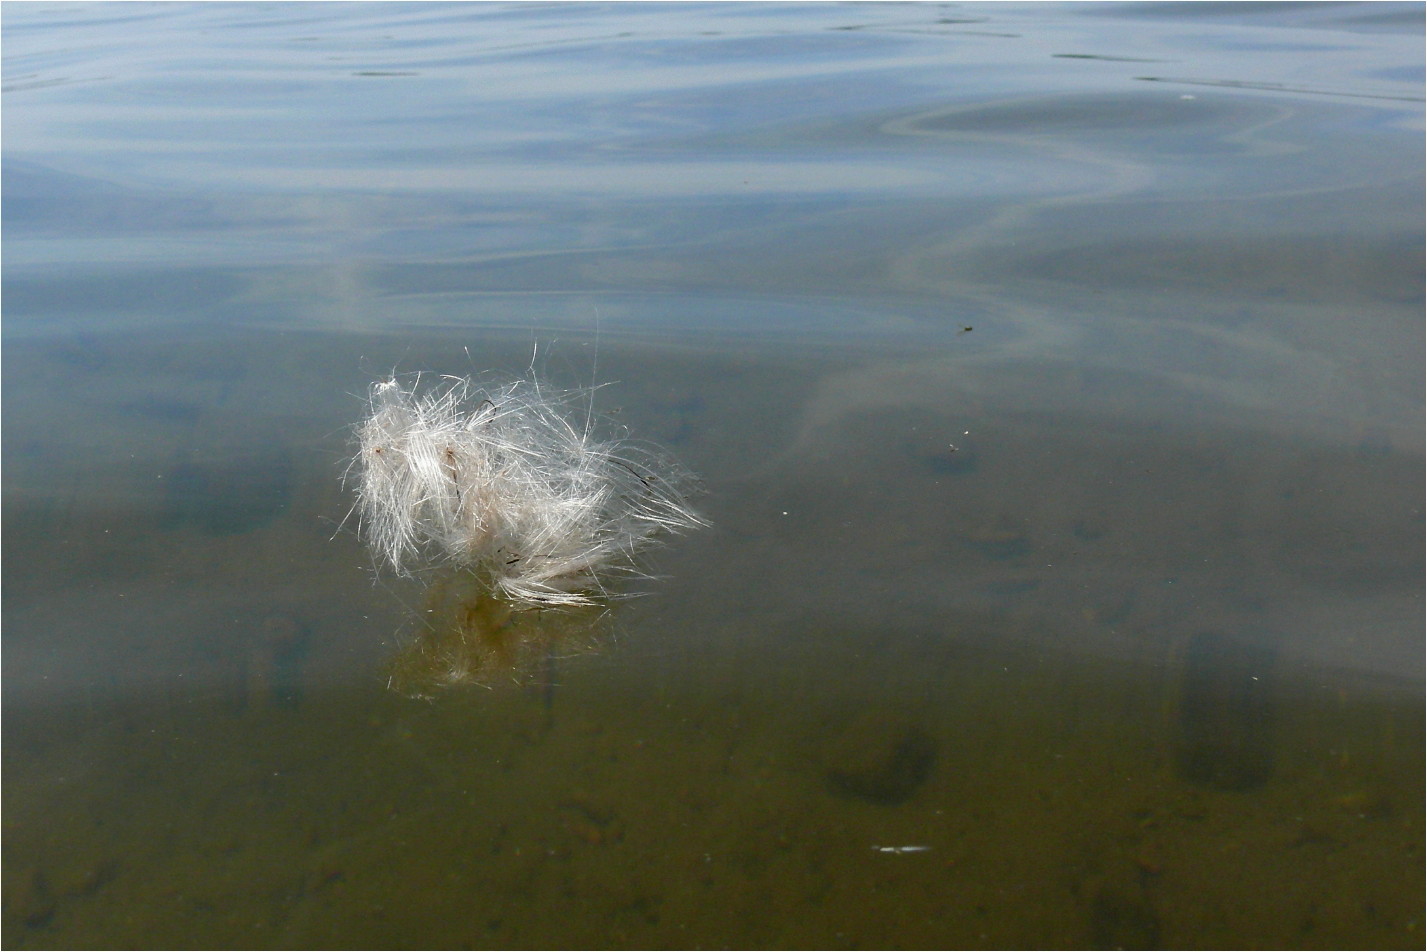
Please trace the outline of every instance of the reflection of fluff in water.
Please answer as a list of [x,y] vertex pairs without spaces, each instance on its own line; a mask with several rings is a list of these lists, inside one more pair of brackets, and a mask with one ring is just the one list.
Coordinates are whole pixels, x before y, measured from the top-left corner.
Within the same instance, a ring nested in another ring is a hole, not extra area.
[[548,703],[557,680],[556,670],[560,659],[598,650],[609,637],[612,615],[606,607],[598,605],[550,610],[530,609],[491,593],[485,583],[467,571],[438,574],[428,588],[415,635],[396,653],[389,670],[388,687],[409,697],[432,698],[444,690],[472,684],[492,688],[508,684],[544,683]]
[[437,386],[418,393],[418,381],[383,380],[371,386],[371,415],[359,426],[358,507],[363,533],[379,558],[403,575],[417,568],[454,567],[470,571],[502,595],[522,604],[558,606],[587,605],[609,571],[632,571],[632,556],[662,531],[677,531],[703,524],[685,501],[691,476],[660,451],[621,440],[599,440],[591,432],[592,415],[586,410],[579,426],[570,419],[574,394],[547,392],[534,380],[520,380],[483,389],[470,379],[447,377]]

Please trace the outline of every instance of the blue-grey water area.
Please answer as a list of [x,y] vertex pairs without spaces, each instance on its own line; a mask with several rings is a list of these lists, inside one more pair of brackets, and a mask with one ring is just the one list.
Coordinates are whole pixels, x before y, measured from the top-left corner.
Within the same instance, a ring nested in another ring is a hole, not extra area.
[[[150,947],[1322,947],[1422,947],[1424,774],[1423,5],[50,4],[3,7],[3,943],[9,948]],[[701,477],[702,527],[647,553],[626,595],[588,613],[508,613],[460,579],[379,572],[359,533],[348,471],[370,384],[392,373],[522,375],[532,370],[607,431],[662,444]],[[477,684],[431,689],[447,638],[496,640]]]

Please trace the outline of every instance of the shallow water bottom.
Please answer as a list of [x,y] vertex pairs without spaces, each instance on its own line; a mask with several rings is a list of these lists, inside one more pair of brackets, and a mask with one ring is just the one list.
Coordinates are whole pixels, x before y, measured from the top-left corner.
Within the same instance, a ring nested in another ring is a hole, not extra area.
[[[592,657],[562,660],[562,684],[448,695],[434,705],[385,693],[313,692],[298,699],[259,676],[226,698],[171,695],[164,704],[62,714],[7,737],[7,759],[31,764],[6,790],[6,944],[11,947],[174,945],[277,947],[1060,946],[1070,947],[1397,946],[1418,942],[1422,829],[1420,696],[1359,690],[1339,675],[1332,689],[1255,693],[1256,675],[1221,667],[1206,675],[1203,639],[1165,666],[1087,667],[1071,659],[1004,650],[972,636],[955,647],[917,632],[860,632],[817,630],[818,662],[858,660],[871,639],[913,661],[922,676],[852,679],[811,697],[792,667],[751,682],[736,669],[761,662],[750,650],[692,683],[667,670],[651,684]],[[964,630],[991,633],[984,620],[963,619]]]
[[[1096,405],[1097,384],[1040,367],[824,353],[800,361],[727,349],[646,349],[605,339],[600,375],[634,382],[598,393],[633,431],[673,447],[708,483],[700,506],[714,524],[653,555],[646,598],[616,604],[591,645],[562,645],[538,659],[529,681],[406,699],[385,684],[427,597],[414,582],[371,582],[371,564],[348,526],[340,474],[366,382],[359,348],[394,353],[393,343],[292,338],[283,342],[14,344],[7,393],[36,392],[63,370],[71,386],[7,421],[6,545],[6,617],[4,942],[11,947],[971,947],[1421,946],[1423,744],[1417,525],[1403,517],[1415,503],[1421,462],[1387,430],[1339,447],[1209,425],[1145,426]],[[491,364],[521,368],[530,346],[519,341]]]

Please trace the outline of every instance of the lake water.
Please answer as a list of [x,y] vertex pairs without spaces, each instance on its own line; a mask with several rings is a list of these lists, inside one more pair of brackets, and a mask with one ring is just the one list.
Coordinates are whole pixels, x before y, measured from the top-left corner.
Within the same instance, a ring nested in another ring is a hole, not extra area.
[[[1423,941],[1423,9],[1421,5],[414,5],[8,5],[3,9],[4,942],[7,947],[1421,947]],[[348,515],[353,493],[342,481],[370,382],[395,372],[523,374],[531,365],[553,387],[591,387],[598,412],[674,453],[704,481],[698,507],[711,524],[648,555],[649,578],[597,618],[536,618],[553,643],[529,670],[421,699],[389,687],[441,588],[377,572]]]

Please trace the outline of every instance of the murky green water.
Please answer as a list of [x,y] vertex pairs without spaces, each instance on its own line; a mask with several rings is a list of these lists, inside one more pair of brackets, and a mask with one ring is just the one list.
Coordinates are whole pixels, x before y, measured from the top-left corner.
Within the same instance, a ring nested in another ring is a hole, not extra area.
[[[1420,6],[615,5],[10,5],[4,7],[4,943],[10,947],[1421,947],[1423,924],[1423,92]],[[391,371],[524,373],[531,361],[555,387],[600,385],[596,406],[702,475],[704,528],[648,556],[649,581],[514,682],[413,700],[387,686],[431,602],[418,583],[378,576],[350,522],[342,477],[369,381]]]

